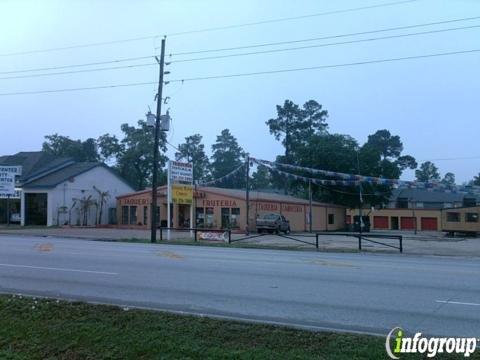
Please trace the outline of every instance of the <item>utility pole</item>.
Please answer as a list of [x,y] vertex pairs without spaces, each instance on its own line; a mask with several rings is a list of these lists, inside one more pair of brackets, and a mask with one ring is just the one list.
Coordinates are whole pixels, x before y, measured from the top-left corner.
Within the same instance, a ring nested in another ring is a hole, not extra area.
[[[156,243],[157,221],[157,187],[158,177],[157,179],[159,156],[159,145],[160,127],[162,99],[163,87],[165,51],[165,37],[163,40],[162,38],[160,59],[156,58],[159,64],[159,78],[157,98],[157,105],[155,127],[154,152],[153,161],[152,193],[151,208],[151,242]],[[169,208],[170,204],[167,205]]]
[[311,234],[312,230],[312,182],[310,178],[309,180],[309,231]]
[[246,170],[245,168],[246,174],[246,233],[248,236],[249,232],[249,185],[250,161],[250,157],[248,156],[247,155],[246,162]]
[[10,201],[10,196],[8,193],[6,201],[6,208],[7,222],[7,226],[11,225],[10,224],[10,206],[9,199]]
[[[285,163],[290,164],[289,160],[290,156],[290,119],[291,118],[287,117],[285,125]],[[288,178],[287,176],[285,180],[285,185],[284,194],[288,196],[288,192],[289,182]]]
[[[363,209],[363,205],[362,186],[360,181],[359,183],[359,230],[360,236],[362,235],[363,215],[362,211]],[[357,167],[358,175],[360,175],[360,168],[359,155],[357,150],[356,154],[357,160]]]

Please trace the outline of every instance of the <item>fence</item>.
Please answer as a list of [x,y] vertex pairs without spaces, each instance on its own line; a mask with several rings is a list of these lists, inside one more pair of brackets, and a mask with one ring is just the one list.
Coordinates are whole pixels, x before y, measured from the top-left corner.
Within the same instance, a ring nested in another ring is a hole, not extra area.
[[[381,234],[375,234],[353,233],[347,233],[325,232],[316,233],[316,248],[319,249],[319,236],[339,236],[354,237],[358,239],[358,250],[362,252],[362,241],[365,241],[392,248],[396,249],[403,253],[403,236],[399,235]],[[400,241],[398,246],[397,246],[383,242],[372,240],[373,239],[391,239]]]

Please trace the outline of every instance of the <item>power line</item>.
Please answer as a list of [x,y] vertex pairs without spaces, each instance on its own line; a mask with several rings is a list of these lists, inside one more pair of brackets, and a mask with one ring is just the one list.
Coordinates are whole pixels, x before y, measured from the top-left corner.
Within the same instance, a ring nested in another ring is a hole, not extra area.
[[430,159],[422,160],[418,160],[421,162],[432,161],[448,161],[465,160],[469,160],[480,159],[480,156],[473,156],[471,157],[460,157],[444,158]]
[[8,53],[0,54],[0,57],[6,57],[22,55],[34,54],[51,52],[58,51],[69,50],[81,48],[95,47],[109,45],[124,43],[131,42],[154,39],[160,37],[159,35],[153,35],[151,36],[147,36],[125,39],[109,41],[89,43],[59,47],[43,49],[23,51]]
[[146,59],[155,57],[155,55],[149,55],[151,56],[146,56],[127,58],[113,60],[97,62],[84,63],[78,64],[63,65],[50,67],[46,67],[26,69],[21,70],[9,71],[0,71],[0,74],[8,74],[19,73],[30,72],[41,71],[56,70],[69,68],[82,67],[101,65],[116,63],[133,61]]
[[273,19],[246,23],[215,27],[206,28],[197,30],[186,31],[167,34],[169,36],[175,36],[192,34],[215,31],[232,29],[260,25],[276,23],[280,22],[291,21],[322,16],[338,14],[358,11],[379,8],[392,6],[416,2],[421,0],[401,0],[403,1],[398,1],[387,3],[358,7],[343,9],[328,11],[317,13],[298,16]]
[[[343,9],[329,11],[292,17],[288,17],[238,24],[215,27],[165,34],[165,36],[176,36],[208,32],[247,27],[252,26],[298,20],[322,16],[345,13],[371,9],[398,5],[421,1],[419,0],[404,0],[367,6]],[[15,52],[0,54],[0,57],[5,57],[23,55],[43,53],[76,49],[81,48],[96,47],[101,46],[118,44],[138,41],[155,39],[160,37],[160,35],[148,35],[150,36],[145,36],[109,41],[80,44],[49,48]]]
[[[172,61],[169,63],[189,62],[193,61],[217,59],[261,54],[300,50],[314,48],[348,44],[374,41],[379,40],[398,38],[444,32],[450,31],[461,30],[476,28],[480,28],[480,25],[473,25],[471,26],[461,27],[413,33],[404,34],[373,38],[348,41],[307,46],[260,51],[225,55],[187,59]],[[156,63],[150,63],[146,64],[139,64],[93,69],[80,70],[59,72],[40,74],[0,77],[0,80],[41,77],[50,76],[70,74],[91,72],[111,70],[141,67],[156,65]],[[153,56],[137,57],[138,58],[122,59],[97,63],[95,64],[106,63],[115,63],[123,61],[127,61],[152,57]],[[57,67],[58,69],[71,67],[86,66],[87,64],[79,64],[75,65]],[[24,70],[21,72],[32,71],[34,70]],[[96,63],[90,63],[87,65],[91,65]],[[51,67],[50,69],[55,69],[55,67]]]
[[420,32],[403,34],[372,38],[352,40],[348,41],[330,43],[313,45],[303,46],[299,47],[285,48],[251,52],[222,55],[195,58],[176,60],[171,61],[171,63],[177,63],[197,61],[217,59],[245,56],[280,52],[301,50],[315,48],[325,47],[358,43],[400,38],[414,36],[431,34],[452,31],[463,30],[467,29],[480,28],[480,25],[473,25],[471,26],[461,27]]
[[[369,64],[395,62],[399,61],[446,56],[475,53],[480,52],[480,49],[473,49],[469,50],[431,54],[403,57],[373,60],[358,62],[316,66],[312,67],[296,68],[276,70],[257,72],[244,73],[221,75],[200,77],[192,78],[178,79],[166,81],[166,84],[172,82],[196,81],[213,79],[228,78],[250,76],[292,72],[314,70],[365,65]],[[155,82],[141,82],[137,83],[119,84],[89,87],[46,90],[20,92],[0,93],[0,96],[24,95],[33,94],[53,93],[62,92],[76,91],[100,89],[147,85],[157,84]]]
[[58,89],[48,90],[28,91],[24,92],[20,92],[0,93],[0,96],[25,95],[34,94],[59,93],[64,92],[69,92],[89,90],[102,89],[115,88],[124,87],[139,86],[157,84],[157,82],[140,82],[138,83],[116,84],[109,85],[95,86],[90,87],[70,88]]
[[[408,29],[436,25],[480,19],[480,15],[475,17],[459,18],[450,20],[418,24],[406,26],[387,28],[375,30],[344,34],[287,41],[266,43],[226,48],[210,49],[205,50],[175,53],[170,54],[170,56],[205,53],[214,52],[236,50],[290,44],[346,37],[358,35],[363,35],[383,32]],[[30,72],[41,71],[58,70],[70,68],[94,66],[133,61],[146,59],[155,57],[155,54],[146,56],[134,57],[95,62],[61,65],[57,66],[34,68],[9,71],[0,71],[0,74],[10,74]],[[457,30],[478,27],[478,24],[470,27],[462,27],[449,29],[433,30],[432,32],[440,32]],[[334,43],[332,44],[327,44],[315,45],[312,47],[319,46],[330,46],[345,43]],[[407,35],[397,35],[400,37],[405,36],[409,36],[417,34],[424,34],[423,33],[415,33]],[[188,59],[187,59],[185,60],[176,60],[172,62],[193,61]],[[366,40],[358,40],[359,43]],[[374,38],[377,39],[384,39],[382,38]],[[424,32],[426,34],[431,32]]]
[[24,75],[4,77],[0,77],[0,80],[16,79],[25,78],[32,78],[50,76],[62,75],[71,74],[82,73],[102,71],[113,70],[142,67],[157,65],[159,65],[155,63],[149,63],[145,64],[141,64],[129,65],[113,67],[108,67],[92,69],[79,70],[48,73],[38,74]]
[[296,43],[325,40],[338,38],[372,34],[377,33],[401,30],[405,30],[415,28],[446,24],[480,19],[479,15],[474,17],[460,18],[442,21],[395,27],[372,30],[366,31],[349,33],[334,35],[310,38],[296,40],[276,42],[264,43],[252,45],[238,46],[234,47],[210,49],[194,51],[172,53],[168,55],[170,56],[189,55],[213,52],[228,51],[271,46],[284,45]]
[[382,59],[364,61],[349,63],[326,65],[307,67],[275,70],[255,72],[208,76],[179,79],[170,80],[169,82],[177,82],[192,81],[207,80],[238,77],[262,75],[282,73],[303,71],[324,69],[356,66],[379,63],[383,63],[418,59],[465,54],[480,52],[480,49],[474,49],[470,50],[458,51],[421,55],[413,56]]

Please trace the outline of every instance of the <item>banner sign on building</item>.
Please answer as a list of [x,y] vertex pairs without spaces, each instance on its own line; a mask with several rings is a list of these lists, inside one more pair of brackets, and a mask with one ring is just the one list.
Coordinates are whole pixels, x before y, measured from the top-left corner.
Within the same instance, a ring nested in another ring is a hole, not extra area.
[[185,185],[173,184],[172,187],[172,202],[175,204],[182,204],[191,205],[193,202],[193,189],[191,185]]

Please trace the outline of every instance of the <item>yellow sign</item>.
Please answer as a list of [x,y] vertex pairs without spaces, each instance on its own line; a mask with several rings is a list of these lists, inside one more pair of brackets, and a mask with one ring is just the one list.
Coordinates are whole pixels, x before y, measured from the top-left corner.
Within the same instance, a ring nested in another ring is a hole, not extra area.
[[172,187],[172,200],[174,204],[186,204],[191,205],[193,202],[193,187],[189,185],[185,185],[173,184]]

